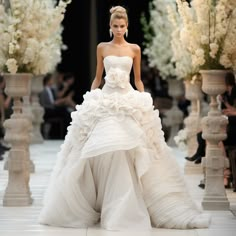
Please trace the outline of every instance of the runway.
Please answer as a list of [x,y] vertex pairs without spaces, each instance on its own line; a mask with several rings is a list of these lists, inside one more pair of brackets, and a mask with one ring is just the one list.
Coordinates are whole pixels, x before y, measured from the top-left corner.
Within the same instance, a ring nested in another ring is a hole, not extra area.
[[[31,158],[35,165],[35,173],[31,174],[30,187],[34,201],[32,206],[26,207],[2,207],[2,200],[6,185],[8,172],[3,169],[4,162],[0,161],[0,198],[1,202],[0,207],[0,236],[7,236],[63,236],[67,235],[70,236],[212,236],[235,236],[236,230],[236,218],[232,211],[212,211],[212,221],[209,229],[180,230],[158,229],[154,229],[150,232],[145,231],[133,232],[107,231],[101,229],[97,226],[91,228],[81,229],[62,228],[45,226],[38,224],[37,219],[42,205],[43,195],[45,190],[53,167],[56,159],[56,155],[62,142],[61,140],[59,141],[46,141],[42,144],[38,145],[31,145],[30,150]],[[203,176],[200,174],[184,175],[191,195],[197,204],[200,206],[204,191],[198,187],[199,182]],[[183,170],[185,163],[185,153],[173,147],[173,151],[177,159],[178,163]],[[232,189],[227,190],[227,195],[231,205],[231,208],[236,211],[236,193],[233,193]]]

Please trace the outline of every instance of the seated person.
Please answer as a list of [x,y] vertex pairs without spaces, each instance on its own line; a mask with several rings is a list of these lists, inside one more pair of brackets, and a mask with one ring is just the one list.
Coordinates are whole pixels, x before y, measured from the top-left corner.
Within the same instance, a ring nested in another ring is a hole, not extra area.
[[46,123],[50,123],[51,118],[58,118],[61,120],[63,128],[63,134],[59,137],[58,133],[59,129],[53,124],[52,125],[49,132],[49,138],[60,138],[64,138],[67,132],[67,128],[71,120],[70,113],[71,112],[68,108],[70,107],[71,103],[71,98],[67,96],[63,98],[58,98],[53,87],[54,83],[53,78],[51,74],[47,74],[44,78],[43,82],[44,86],[43,90],[40,94],[40,103],[45,109],[44,119]]
[[67,97],[68,102],[68,106],[73,110],[75,109],[76,103],[74,99],[74,81],[75,79],[73,74],[71,73],[67,73],[63,74],[58,72],[53,75],[55,80],[55,84],[53,86],[55,93],[56,91],[57,97],[58,98],[63,98]]

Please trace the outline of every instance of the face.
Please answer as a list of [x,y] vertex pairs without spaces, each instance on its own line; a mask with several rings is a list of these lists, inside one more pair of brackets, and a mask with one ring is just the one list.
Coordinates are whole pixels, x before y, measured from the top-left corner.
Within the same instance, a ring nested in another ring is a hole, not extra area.
[[126,20],[124,19],[115,19],[111,22],[110,27],[113,33],[114,37],[123,37],[127,29],[127,25],[128,27]]

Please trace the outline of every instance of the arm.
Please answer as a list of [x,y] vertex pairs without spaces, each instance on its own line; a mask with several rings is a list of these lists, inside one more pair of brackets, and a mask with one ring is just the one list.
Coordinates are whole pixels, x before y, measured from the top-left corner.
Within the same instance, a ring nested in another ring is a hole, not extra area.
[[97,63],[96,74],[95,78],[92,83],[91,88],[91,90],[98,88],[100,86],[103,72],[104,68],[103,61],[102,51],[103,49],[103,43],[100,43],[97,47]]
[[225,109],[223,109],[223,114],[227,115],[228,116],[236,116],[236,108],[235,108],[231,106],[232,107],[229,107]]
[[135,84],[136,87],[138,91],[142,92],[144,91],[144,87],[143,83],[141,79],[141,67],[140,69],[141,61],[141,51],[139,46],[137,45],[135,45],[134,48],[134,53],[135,53],[133,65]]

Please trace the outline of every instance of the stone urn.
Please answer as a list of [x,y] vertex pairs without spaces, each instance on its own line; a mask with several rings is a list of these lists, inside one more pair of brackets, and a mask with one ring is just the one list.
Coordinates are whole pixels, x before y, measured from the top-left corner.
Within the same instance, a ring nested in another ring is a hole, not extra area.
[[31,143],[34,144],[39,144],[43,143],[44,140],[41,131],[41,126],[44,120],[43,121],[44,112],[44,108],[40,105],[39,100],[39,94],[43,89],[43,75],[39,75],[41,76],[36,76],[32,79],[31,88],[31,107],[33,115],[32,121],[33,127],[32,138]]
[[219,142],[227,138],[226,132],[226,128],[228,123],[227,117],[223,116],[221,112],[218,107],[217,96],[225,92],[226,88],[225,81],[226,70],[200,70],[203,79],[202,88],[203,91],[210,96],[210,108],[207,116],[202,119],[202,127],[203,137],[206,141],[206,155],[203,159],[202,164],[205,170],[205,190],[204,197],[202,203],[203,208],[207,210],[229,210],[229,202],[227,198],[223,181],[223,176],[224,168],[229,166],[228,160],[224,156],[222,150],[219,146]]
[[11,148],[9,152],[8,161],[8,181],[6,189],[4,194],[3,201],[3,206],[26,206],[32,204],[31,192],[29,187],[30,171],[29,142],[30,144],[30,132],[32,128],[31,122],[29,120],[23,113],[22,98],[25,96],[29,96],[30,92],[32,75],[27,73],[19,73],[15,74],[5,74],[4,77],[6,82],[6,86],[5,91],[8,96],[12,97],[13,101],[13,113],[10,118],[4,122],[4,126],[6,131],[4,139],[11,144]]

